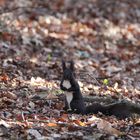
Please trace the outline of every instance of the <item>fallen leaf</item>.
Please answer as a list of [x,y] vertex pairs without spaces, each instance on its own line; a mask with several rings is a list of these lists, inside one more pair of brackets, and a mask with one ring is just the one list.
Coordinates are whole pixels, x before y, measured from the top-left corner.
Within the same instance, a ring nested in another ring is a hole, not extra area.
[[111,123],[108,122],[104,120],[100,120],[97,124],[97,128],[100,130],[106,131],[105,132],[115,136],[117,137],[123,134],[123,133],[116,129],[112,127]]
[[78,125],[81,126],[85,126],[86,124],[85,123],[80,121],[81,120],[74,120],[73,122]]
[[47,95],[46,99],[50,99],[48,100],[52,99],[56,99],[59,98],[55,95],[51,93]]
[[55,123],[48,123],[47,126],[52,127],[56,127],[58,125]]
[[0,125],[2,125],[6,127],[7,128],[11,127],[9,126],[11,125],[7,124],[7,122],[1,119],[0,121]]
[[0,76],[0,81],[7,82],[9,79],[8,75],[4,73]]

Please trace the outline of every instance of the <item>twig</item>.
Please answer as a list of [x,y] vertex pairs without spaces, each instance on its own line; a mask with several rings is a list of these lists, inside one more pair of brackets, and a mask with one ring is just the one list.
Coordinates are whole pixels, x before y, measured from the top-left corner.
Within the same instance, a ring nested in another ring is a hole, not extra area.
[[90,74],[87,75],[94,79],[99,86],[101,86],[101,85],[95,77]]

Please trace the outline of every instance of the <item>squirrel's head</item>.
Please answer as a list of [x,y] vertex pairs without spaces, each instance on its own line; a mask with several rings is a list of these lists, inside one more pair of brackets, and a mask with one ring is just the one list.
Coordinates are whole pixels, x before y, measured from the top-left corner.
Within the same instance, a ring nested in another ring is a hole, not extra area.
[[62,81],[62,86],[67,89],[71,88],[71,84],[74,80],[75,81],[74,65],[74,62],[72,61],[67,62],[68,65],[69,63],[69,66],[67,66],[65,61],[63,60],[62,59],[62,63],[63,75],[62,79],[61,83]]
[[70,65],[66,66],[66,63],[63,59],[62,61],[63,75],[63,79],[66,80],[71,80],[75,78],[74,67],[74,62],[72,60],[67,62],[67,64],[68,64]]

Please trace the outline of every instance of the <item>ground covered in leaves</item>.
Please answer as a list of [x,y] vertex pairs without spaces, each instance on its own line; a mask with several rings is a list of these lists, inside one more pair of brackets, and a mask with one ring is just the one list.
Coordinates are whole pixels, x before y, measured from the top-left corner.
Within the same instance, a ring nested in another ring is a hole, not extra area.
[[76,72],[83,95],[92,97],[111,98],[116,100],[125,99],[133,102],[140,103],[140,1],[138,0],[88,0],[36,0],[12,0],[0,0],[0,139],[8,140],[9,139],[47,139],[51,140],[60,139],[98,140],[105,139],[109,140],[122,139],[133,140],[140,139],[140,120],[139,116],[124,120],[119,120],[113,116],[104,116],[102,113],[83,116],[75,114],[68,114],[63,111],[63,93],[59,87],[62,72],[61,67],[61,59],[69,60],[71,59],[75,61]]

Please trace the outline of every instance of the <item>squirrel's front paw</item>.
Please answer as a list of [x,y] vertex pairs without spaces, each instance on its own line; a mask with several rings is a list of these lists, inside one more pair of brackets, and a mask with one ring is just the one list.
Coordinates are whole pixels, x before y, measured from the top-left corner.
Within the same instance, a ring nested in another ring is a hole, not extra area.
[[67,112],[70,113],[72,112],[72,109],[67,109]]

